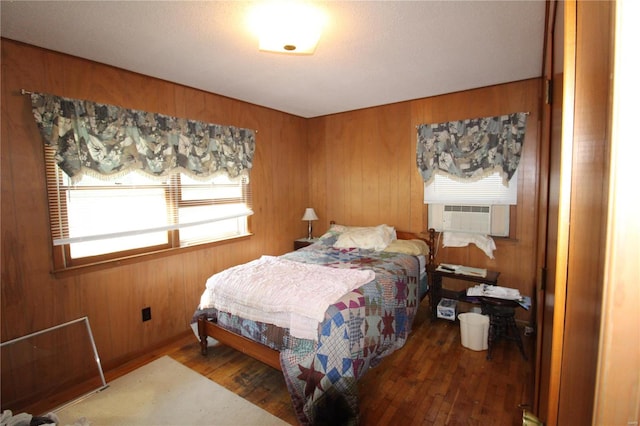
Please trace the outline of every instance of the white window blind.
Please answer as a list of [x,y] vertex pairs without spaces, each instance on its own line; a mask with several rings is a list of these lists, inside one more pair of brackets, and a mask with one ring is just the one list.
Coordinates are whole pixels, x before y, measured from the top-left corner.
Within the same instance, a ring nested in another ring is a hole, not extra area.
[[71,183],[70,179],[56,165],[51,150],[47,150],[47,172],[52,244],[62,250],[57,270],[84,263],[82,259],[98,256],[113,258],[129,255],[131,251],[142,253],[159,249],[181,247],[241,236],[249,234],[248,217],[253,214],[251,207],[251,193],[247,176],[231,181],[225,174],[204,180],[197,180],[179,172],[160,180],[135,172],[109,180],[103,180],[86,173],[79,182]]
[[501,174],[497,172],[477,181],[472,182],[452,179],[444,175],[436,174],[430,184],[424,184],[424,204],[459,204],[482,205],[513,205],[517,204],[517,173],[513,175],[508,187],[504,186]]

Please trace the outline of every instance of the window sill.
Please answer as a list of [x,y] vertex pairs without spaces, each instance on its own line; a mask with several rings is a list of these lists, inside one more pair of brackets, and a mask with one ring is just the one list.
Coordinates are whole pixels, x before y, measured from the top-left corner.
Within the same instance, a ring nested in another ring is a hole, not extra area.
[[186,253],[192,251],[205,249],[246,240],[247,240],[254,234],[250,233],[246,235],[220,240],[213,242],[182,247],[172,248],[115,259],[83,265],[75,266],[57,270],[54,270],[50,273],[57,278],[64,278],[101,270],[144,262],[175,255]]

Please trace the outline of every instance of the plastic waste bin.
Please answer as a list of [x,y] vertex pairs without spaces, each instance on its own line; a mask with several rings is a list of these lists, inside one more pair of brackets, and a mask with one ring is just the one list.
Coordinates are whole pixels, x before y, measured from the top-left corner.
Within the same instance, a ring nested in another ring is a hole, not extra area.
[[490,321],[488,316],[472,312],[458,314],[458,318],[460,322],[461,338],[461,342],[464,347],[477,351],[486,350],[488,349],[488,339],[489,325]]

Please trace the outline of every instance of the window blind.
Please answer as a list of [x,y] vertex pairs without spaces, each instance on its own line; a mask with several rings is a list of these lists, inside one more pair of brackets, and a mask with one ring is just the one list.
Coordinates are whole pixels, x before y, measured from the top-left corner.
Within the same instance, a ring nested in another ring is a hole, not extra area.
[[199,180],[177,172],[161,179],[134,172],[105,180],[99,176],[85,173],[80,181],[74,182],[56,165],[54,149],[45,148],[52,245],[65,249],[65,264],[71,259],[102,255],[129,250],[139,250],[145,248],[178,247],[249,234],[247,217],[253,214],[249,178],[242,176],[232,179],[224,174]]
[[424,183],[424,204],[465,204],[488,205],[513,205],[517,204],[517,188],[518,184],[517,173],[512,177],[507,186],[503,185],[503,179],[500,173],[496,172],[486,177],[476,181],[466,181],[456,180],[444,175],[436,174],[430,184]]

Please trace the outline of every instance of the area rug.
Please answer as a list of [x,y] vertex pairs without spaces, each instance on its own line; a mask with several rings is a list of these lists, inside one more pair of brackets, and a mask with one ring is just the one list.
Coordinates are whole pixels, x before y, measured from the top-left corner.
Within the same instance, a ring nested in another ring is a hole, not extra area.
[[165,356],[109,383],[109,387],[78,402],[69,405],[56,412],[60,425],[106,426],[111,425],[143,426],[174,425],[188,426],[193,425],[246,425],[287,425],[287,423],[169,357]]

